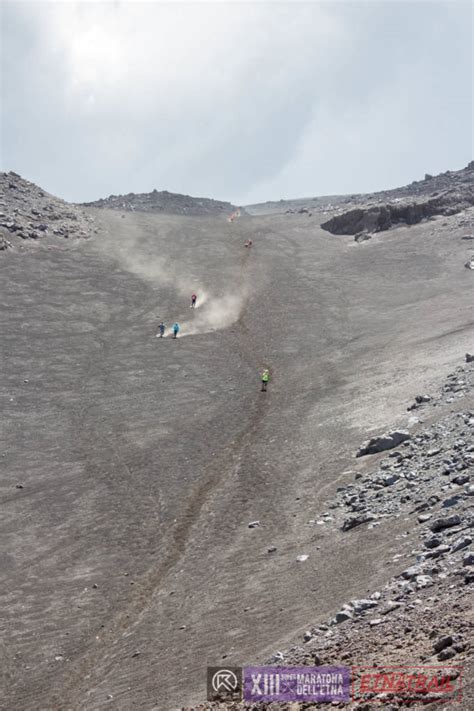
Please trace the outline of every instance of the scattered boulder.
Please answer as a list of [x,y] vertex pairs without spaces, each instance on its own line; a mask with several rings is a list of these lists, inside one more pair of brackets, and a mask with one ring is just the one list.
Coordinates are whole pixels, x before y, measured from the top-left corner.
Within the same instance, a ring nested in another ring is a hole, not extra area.
[[345,532],[365,523],[372,521],[376,518],[375,515],[370,512],[365,512],[355,517],[351,517],[345,520],[342,526],[342,531]]
[[451,635],[447,635],[440,638],[438,640],[433,646],[434,652],[438,653],[447,647],[451,646],[453,643],[453,638]]
[[454,541],[454,542],[452,546],[452,551],[453,553],[463,549],[469,546],[472,542],[472,538],[469,536],[464,536]]
[[335,617],[331,620],[330,624],[339,624],[353,618],[353,613],[350,608],[347,607],[336,613]]
[[433,549],[441,545],[442,543],[442,539],[438,537],[434,536],[433,536],[424,542],[424,546],[429,549]]
[[418,590],[427,587],[434,585],[434,581],[432,577],[429,575],[420,575],[416,577],[416,586]]
[[350,605],[354,610],[355,614],[359,614],[364,611],[375,607],[378,605],[378,601],[373,599],[356,599],[350,601]]
[[4,238],[5,237],[0,236],[0,251],[4,251],[12,247],[13,246],[11,242]]
[[402,572],[402,577],[406,579],[410,580],[415,578],[421,574],[423,570],[422,566],[420,564],[416,564],[412,566],[411,566]]
[[474,552],[469,552],[464,555],[463,560],[463,566],[473,566],[474,564]]
[[356,457],[364,456],[370,454],[375,454],[396,447],[403,442],[409,440],[411,436],[409,432],[405,430],[395,430],[381,436],[372,438],[364,443],[358,451]]
[[359,243],[370,240],[373,236],[373,234],[365,231],[357,233],[354,237],[354,241],[358,243]]
[[458,513],[451,516],[434,520],[429,525],[430,530],[435,533],[444,529],[458,525],[461,523],[461,518]]

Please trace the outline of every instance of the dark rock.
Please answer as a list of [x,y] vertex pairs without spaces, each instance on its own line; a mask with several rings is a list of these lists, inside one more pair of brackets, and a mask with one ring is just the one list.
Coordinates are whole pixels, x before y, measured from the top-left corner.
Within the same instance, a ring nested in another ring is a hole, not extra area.
[[359,243],[370,240],[373,236],[371,233],[365,232],[358,232],[354,237],[355,242]]
[[350,609],[347,608],[342,610],[337,613],[331,622],[333,623],[331,624],[339,624],[353,618],[353,614]]
[[432,397],[428,395],[417,395],[415,398],[416,403],[420,404],[424,403],[429,402],[432,400]]
[[451,647],[450,647],[443,650],[437,655],[437,659],[440,661],[445,661],[445,660],[453,658],[456,654],[456,650]]
[[473,566],[474,564],[474,552],[469,552],[464,555],[463,560],[463,566]]
[[459,485],[462,485],[469,482],[471,477],[467,474],[460,474],[462,475],[458,475],[452,479],[452,482]]
[[345,520],[342,526],[342,531],[347,531],[358,526],[371,521],[375,520],[375,515],[370,512],[366,512],[358,516],[349,518]]
[[453,643],[453,636],[451,635],[441,637],[434,645],[433,648],[436,653],[438,653],[444,649],[452,645]]
[[427,548],[432,549],[437,547],[442,544],[442,539],[438,538],[440,537],[433,536],[424,542],[424,546]]
[[401,576],[406,579],[410,580],[422,574],[423,570],[422,566],[418,564],[414,564],[416,565],[411,566],[404,571],[402,572]]
[[395,473],[393,473],[382,477],[382,483],[385,488],[394,484],[398,481],[400,480],[400,476]]
[[444,544],[425,554],[425,558],[429,558],[434,559],[440,557],[451,550],[450,546]]
[[462,497],[458,495],[454,495],[450,497],[449,497],[443,501],[442,506],[444,508],[448,508],[454,506],[458,504],[462,501]]
[[436,519],[430,523],[429,527],[432,532],[437,532],[450,527],[458,525],[461,523],[461,517],[457,514],[444,518]]
[[472,538],[469,536],[464,536],[454,541],[452,545],[452,551],[453,553],[464,548],[468,546],[472,543]]

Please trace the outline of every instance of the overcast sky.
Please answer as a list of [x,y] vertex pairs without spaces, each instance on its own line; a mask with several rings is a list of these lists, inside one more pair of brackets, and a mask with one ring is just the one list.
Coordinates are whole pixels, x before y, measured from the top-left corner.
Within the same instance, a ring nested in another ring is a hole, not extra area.
[[454,0],[286,3],[201,3],[117,2],[2,2],[1,170],[13,170],[55,194],[72,201],[92,200],[114,194],[158,189],[228,200],[240,204],[290,197],[369,191],[398,186],[432,173],[464,167],[473,157],[473,3]]

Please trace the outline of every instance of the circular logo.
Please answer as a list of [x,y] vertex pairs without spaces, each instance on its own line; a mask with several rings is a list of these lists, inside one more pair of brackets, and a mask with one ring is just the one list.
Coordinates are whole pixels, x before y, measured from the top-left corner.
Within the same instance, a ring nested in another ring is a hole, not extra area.
[[232,671],[224,669],[220,669],[214,674],[212,678],[212,686],[215,692],[226,691],[231,692],[236,690],[238,686],[238,680],[236,676]]

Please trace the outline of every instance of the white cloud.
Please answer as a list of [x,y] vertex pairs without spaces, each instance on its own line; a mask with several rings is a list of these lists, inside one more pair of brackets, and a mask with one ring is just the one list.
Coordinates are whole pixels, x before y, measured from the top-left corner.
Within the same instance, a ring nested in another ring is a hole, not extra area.
[[[438,87],[429,82],[428,70],[438,72],[443,61],[449,74],[456,65],[459,82],[467,80],[466,51],[461,57],[453,38],[470,36],[465,22],[470,13],[467,3],[276,3],[134,3],[130,2],[74,3],[4,3],[4,136],[6,167],[19,170],[48,189],[70,199],[92,199],[106,194],[158,188],[242,201],[329,190],[318,177],[326,176],[337,191],[348,182],[339,172],[342,165],[363,183],[369,178],[362,167],[376,135],[395,157],[403,140],[416,138],[423,130],[418,116],[412,123],[409,103],[415,98],[416,112],[423,112],[423,105],[416,101],[416,82],[423,85],[424,106],[437,106]],[[458,155],[468,118],[448,142],[451,155]],[[441,42],[459,54],[433,57]],[[389,143],[380,127],[381,122],[392,132]],[[380,162],[369,162],[371,173],[380,171]],[[442,37],[435,37],[437,25],[443,29]],[[403,9],[410,7],[409,24]],[[401,134],[399,119],[406,118]],[[22,131],[21,142],[13,134]]]

